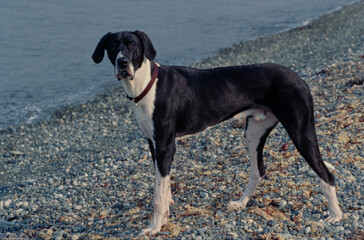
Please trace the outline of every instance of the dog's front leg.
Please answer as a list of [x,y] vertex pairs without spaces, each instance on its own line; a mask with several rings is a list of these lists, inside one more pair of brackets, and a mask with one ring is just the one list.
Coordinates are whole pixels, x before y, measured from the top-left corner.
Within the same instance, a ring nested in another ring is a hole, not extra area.
[[154,193],[154,198],[153,202],[154,208],[154,213],[152,221],[149,227],[145,229],[143,229],[140,235],[154,235],[160,231],[162,226],[167,223],[167,220],[169,212],[169,207],[170,201],[169,197],[170,193],[169,180],[170,176],[162,177],[157,167],[156,174]]
[[154,213],[152,221],[149,227],[145,229],[143,229],[140,235],[153,235],[158,233],[161,229],[161,227],[167,223],[169,212],[169,206],[171,202],[173,202],[171,194],[170,181],[170,175],[169,175],[171,163],[175,152],[175,147],[173,142],[173,146],[169,148],[165,148],[161,151],[157,144],[156,151],[155,160],[156,172],[155,179],[154,198],[153,202],[154,208]]

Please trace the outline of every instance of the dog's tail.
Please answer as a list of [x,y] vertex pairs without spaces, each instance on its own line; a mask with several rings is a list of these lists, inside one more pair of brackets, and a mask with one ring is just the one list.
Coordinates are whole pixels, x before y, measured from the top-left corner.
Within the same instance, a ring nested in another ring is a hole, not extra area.
[[275,96],[272,96],[270,105],[272,111],[287,131],[297,149],[304,158],[321,179],[332,186],[335,184],[335,177],[328,169],[322,159],[319,148],[317,138],[315,126],[314,115],[313,100],[309,89],[306,83],[294,71],[283,68],[284,74],[280,74],[280,79],[275,80],[281,82],[274,91]]

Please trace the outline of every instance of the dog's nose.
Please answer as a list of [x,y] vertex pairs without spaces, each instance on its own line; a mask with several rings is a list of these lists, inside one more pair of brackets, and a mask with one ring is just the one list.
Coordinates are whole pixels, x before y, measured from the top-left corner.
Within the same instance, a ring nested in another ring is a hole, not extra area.
[[126,68],[129,62],[129,61],[126,57],[122,57],[122,58],[117,59],[117,64],[119,68]]

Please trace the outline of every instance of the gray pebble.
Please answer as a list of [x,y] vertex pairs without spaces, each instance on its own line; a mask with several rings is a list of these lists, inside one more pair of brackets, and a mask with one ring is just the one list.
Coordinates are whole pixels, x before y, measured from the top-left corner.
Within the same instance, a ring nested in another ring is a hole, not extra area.
[[312,219],[315,221],[319,221],[321,218],[321,214],[312,214]]
[[5,200],[5,202],[3,203],[3,207],[5,208],[9,208],[12,203],[12,200],[10,199],[9,199]]
[[339,227],[336,227],[336,231],[339,232],[341,232],[345,230],[345,228],[341,226],[337,226]]
[[9,153],[15,156],[20,156],[24,154],[23,152],[15,150],[14,150]]
[[205,192],[201,192],[200,195],[200,197],[205,199],[209,198],[209,195]]
[[282,200],[278,203],[279,209],[283,209],[287,204],[287,201],[283,200]]

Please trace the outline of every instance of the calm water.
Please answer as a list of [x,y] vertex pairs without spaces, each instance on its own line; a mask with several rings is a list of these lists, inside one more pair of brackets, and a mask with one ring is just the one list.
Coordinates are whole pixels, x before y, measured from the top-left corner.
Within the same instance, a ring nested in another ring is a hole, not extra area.
[[113,75],[112,67],[107,61],[96,67],[91,60],[91,55],[101,36],[109,31],[134,30],[138,29],[147,32],[154,43],[158,53],[157,61],[163,64],[176,64],[187,65],[213,55],[219,48],[227,47],[243,40],[250,40],[262,36],[286,30],[302,24],[325,13],[332,11],[356,0],[256,0],[232,0],[223,2],[219,0],[199,1],[194,0],[174,1],[167,0],[153,1],[144,0],[124,1],[106,0],[102,1],[90,0],[56,0],[52,1],[46,0],[0,0],[0,128],[32,122],[46,118],[52,111],[67,104],[84,102],[118,84]]

